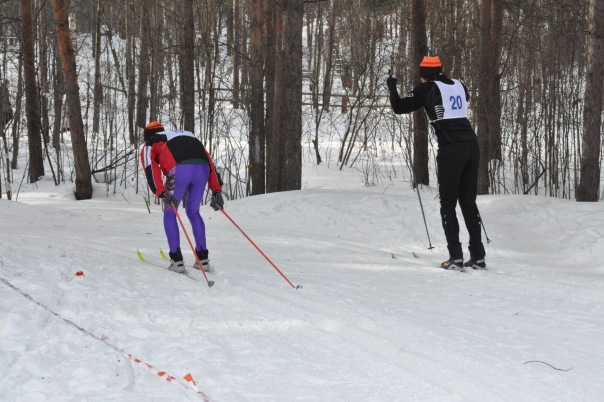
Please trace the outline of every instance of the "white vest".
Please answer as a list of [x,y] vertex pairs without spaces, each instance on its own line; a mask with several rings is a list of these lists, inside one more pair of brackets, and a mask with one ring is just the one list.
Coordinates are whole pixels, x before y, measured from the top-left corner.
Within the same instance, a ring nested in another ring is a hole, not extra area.
[[443,106],[436,106],[436,111],[438,118],[437,120],[446,119],[467,118],[467,109],[466,94],[463,86],[460,81],[453,79],[454,84],[450,85],[439,81],[433,81],[438,87],[441,93]]

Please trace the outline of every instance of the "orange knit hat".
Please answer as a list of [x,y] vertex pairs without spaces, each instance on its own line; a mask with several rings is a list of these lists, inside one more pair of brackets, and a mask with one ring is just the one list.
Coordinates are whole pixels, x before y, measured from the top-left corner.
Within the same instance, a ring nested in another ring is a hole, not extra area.
[[156,121],[151,121],[153,122],[148,123],[146,127],[144,129],[144,141],[147,141],[151,139],[156,133],[164,131],[164,127],[163,126],[160,122]]
[[150,124],[149,122],[145,128],[146,129],[154,129],[159,128],[163,129],[164,128],[162,124],[160,122],[156,121],[151,121]]
[[439,56],[424,56],[422,62],[420,63],[420,67],[442,67],[442,64],[440,59]]
[[419,71],[420,77],[425,78],[423,79],[429,80],[433,78],[437,74],[442,72],[442,64],[439,56],[424,56],[424,57],[419,66]]

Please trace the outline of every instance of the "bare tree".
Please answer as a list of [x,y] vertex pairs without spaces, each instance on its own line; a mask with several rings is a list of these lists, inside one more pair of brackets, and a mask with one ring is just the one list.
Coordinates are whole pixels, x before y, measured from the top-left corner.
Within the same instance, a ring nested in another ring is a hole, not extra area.
[[[414,155],[413,166],[415,182],[414,186],[421,184],[429,185],[428,125],[428,123],[424,110],[418,110],[413,113],[414,137]],[[425,0],[412,0],[412,29],[411,33],[412,39],[412,59],[414,66],[418,66],[424,56],[428,54],[426,34],[426,9]]]
[[304,0],[278,0],[275,7],[276,18],[275,31],[275,70],[273,115],[270,120],[272,125],[270,147],[267,151],[267,191],[271,192],[301,189],[301,142],[302,126],[301,111],[302,89],[302,39]]
[[70,33],[66,0],[53,0],[57,30],[58,41],[65,81],[67,100],[69,111],[70,130],[73,149],[74,162],[76,175],[75,186],[75,199],[80,200],[90,199],[92,195],[91,173],[85,136],[82,119],[76,68],[75,56]]
[[478,87],[479,99],[477,110],[478,121],[477,126],[481,156],[478,184],[478,194],[488,194],[490,185],[489,164],[492,159],[501,159],[501,105],[499,84],[500,76],[499,67],[501,50],[502,0],[482,0],[480,8],[480,48],[479,83]]
[[23,60],[26,102],[26,110],[28,133],[29,155],[29,176],[30,182],[34,182],[38,181],[40,177],[44,176],[44,171],[40,119],[39,100],[36,76],[35,58],[34,51],[34,29],[32,11],[32,0],[21,0],[22,36]]
[[585,102],[583,116],[584,120],[583,127],[582,153],[581,160],[581,178],[576,194],[577,201],[599,201],[599,192],[601,163],[600,158],[602,141],[601,136],[602,111],[604,70],[604,0],[590,0],[588,41],[589,39],[587,77],[587,83],[585,91]]
[[140,42],[139,62],[138,71],[138,82],[136,108],[136,126],[143,128],[147,123],[148,98],[149,68],[149,57],[150,51],[149,47],[150,43],[150,29],[151,21],[148,1],[143,1],[141,5]]
[[12,169],[18,169],[19,140],[19,130],[18,132],[20,126],[19,122],[21,119],[21,107],[23,95],[23,70],[22,66],[23,62],[23,55],[20,55],[19,58],[18,76],[17,87],[17,91],[15,105],[14,122],[12,128],[13,151],[12,155],[11,166]]
[[127,113],[129,140],[130,143],[136,145],[138,142],[138,137],[135,132],[135,107],[136,99],[135,86],[136,82],[135,75],[135,44],[134,36],[135,28],[134,24],[135,18],[130,1],[127,1],[125,9],[126,33],[126,74],[128,83],[127,96]]
[[101,0],[96,0],[95,11],[96,18],[93,39],[94,76],[93,115],[93,139],[99,132],[99,125],[101,104],[103,100],[103,90],[101,84],[101,27],[102,23],[101,18],[102,14],[101,9]]
[[[135,129],[158,117],[176,126],[192,126],[224,166],[227,177],[240,188],[234,194],[259,194],[298,186],[289,174],[299,175],[298,149],[307,142],[312,160],[321,163],[323,134],[342,143],[338,167],[375,164],[376,169],[390,169],[374,162],[379,152],[404,152],[404,160],[417,176],[413,184],[428,183],[429,160],[435,156],[435,140],[425,131],[426,123],[422,112],[414,118],[397,120],[383,112],[385,71],[393,66],[401,83],[416,85],[418,63],[425,54],[439,54],[449,75],[465,80],[473,100],[470,118],[477,131],[481,148],[480,193],[526,193],[584,199],[584,191],[595,192],[602,156],[597,141],[597,92],[592,93],[598,78],[596,49],[587,38],[597,36],[588,26],[590,2],[571,0],[538,0],[527,2],[515,0],[413,0],[405,2],[394,0],[306,0],[305,75],[297,79],[298,62],[289,38],[293,22],[290,8],[299,6],[303,1],[265,0],[185,0],[174,2],[163,0],[71,0],[75,52],[83,51],[90,60],[90,70],[80,74],[79,81],[88,91],[81,97],[83,122],[90,124],[90,134],[106,132],[106,147],[99,147],[100,140],[90,141],[88,151],[95,170],[99,163],[115,164],[118,154],[130,155],[119,177],[130,176],[132,148],[140,139]],[[4,148],[12,149],[12,164],[15,168],[23,135],[32,135],[31,147],[52,129],[54,149],[47,149],[43,167],[68,166],[70,155],[62,155],[61,136],[68,127],[64,103],[63,74],[57,71],[57,44],[48,34],[52,2],[21,0],[0,2],[1,25],[4,54],[1,77],[24,77],[11,80],[16,116]],[[34,57],[13,47],[21,42],[21,7],[10,6],[26,3],[33,12],[35,68],[16,67],[22,58],[31,66]],[[298,107],[300,80],[312,95],[312,109]],[[245,150],[231,134],[236,126],[248,137]],[[303,133],[298,127],[301,109],[309,121]],[[193,65],[193,77],[185,84],[185,63]],[[117,140],[120,133],[127,133],[126,144]],[[99,39],[115,34],[101,46]],[[38,134],[32,134],[31,124],[38,126]],[[594,49],[588,61],[588,47]]]
[[195,128],[195,122],[194,118],[195,112],[195,105],[194,90],[195,86],[194,75],[194,46],[195,38],[194,31],[193,8],[193,0],[183,0],[183,23],[184,27],[182,48],[183,52],[181,63],[182,69],[182,86],[183,90],[182,99],[182,103],[184,119],[184,129],[193,132]]
[[250,26],[250,44],[249,48],[250,58],[250,92],[248,109],[250,114],[249,155],[249,165],[251,185],[251,195],[263,194],[266,190],[265,173],[265,140],[266,136],[265,123],[264,92],[264,75],[265,37],[263,29],[263,25],[265,25],[264,0],[252,0],[249,2]]
[[[5,158],[5,166],[6,171],[5,179],[7,197],[10,201],[12,192],[11,189],[11,171],[9,155],[9,148],[6,133],[6,126],[13,118],[13,111],[10,103],[9,90],[9,80],[3,80],[0,84],[0,135],[2,139],[2,143],[0,147],[4,150],[4,154],[0,156],[0,158]],[[1,183],[0,185],[0,199],[2,197]],[[0,167],[2,164],[3,159],[0,163]]]
[[241,9],[241,0],[233,0],[232,12],[233,16],[233,44],[234,48],[232,53],[233,69],[233,81],[232,88],[233,100],[232,104],[235,109],[239,109],[240,97],[240,88],[241,84],[240,81],[241,59],[242,26]]

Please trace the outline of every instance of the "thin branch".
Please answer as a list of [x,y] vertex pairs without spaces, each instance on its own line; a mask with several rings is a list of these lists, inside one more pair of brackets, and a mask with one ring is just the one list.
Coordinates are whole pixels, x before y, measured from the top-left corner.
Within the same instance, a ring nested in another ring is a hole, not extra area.
[[557,368],[546,362],[535,360],[537,361],[527,361],[522,364],[533,363],[542,363],[547,365],[556,370],[561,371],[565,371],[565,372],[569,371],[573,369],[573,367],[572,367],[568,369],[563,369]]

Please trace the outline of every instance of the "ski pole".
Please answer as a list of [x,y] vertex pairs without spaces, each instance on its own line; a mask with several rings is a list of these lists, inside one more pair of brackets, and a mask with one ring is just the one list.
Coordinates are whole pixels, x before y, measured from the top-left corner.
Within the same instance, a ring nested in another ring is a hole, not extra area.
[[418,184],[415,178],[415,166],[414,164],[411,168],[412,177],[413,181],[415,184],[415,189],[418,196],[420,207],[422,214],[425,227],[429,243],[429,248],[427,249],[434,249],[434,247],[432,246],[429,234],[427,223],[425,216],[423,205],[420,194],[419,189],[419,182]]
[[[423,205],[419,191],[419,183],[416,182],[415,177],[415,166],[414,164],[411,168],[412,176],[413,176],[413,180],[415,184],[415,188],[417,193],[420,206],[427,235],[429,243],[429,248],[427,249],[434,249],[434,247],[432,246],[430,238],[424,211]],[[389,77],[393,77],[394,73],[393,67],[391,65],[391,67],[388,71]]]
[[479,212],[479,219],[482,227],[485,234],[486,240],[488,245],[491,241],[488,236],[484,223],[480,214]]
[[288,283],[291,287],[297,289],[301,288],[301,285],[295,286],[292,283],[274,263],[270,259],[252,240],[230,216],[225,212],[223,208],[220,208],[220,210],[234,225],[246,238],[257,250]]
[[204,277],[207,283],[210,288],[214,285],[214,281],[212,280],[208,280],[208,278],[198,257],[194,247],[187,232],[178,212],[176,206],[172,205],[173,209],[186,237],[189,244],[197,262],[198,266],[203,274]]
[[430,250],[434,248],[431,243],[431,242],[428,229],[426,220],[423,206],[419,192],[419,185],[420,184],[416,183],[416,190],[418,197],[423,218],[426,230],[427,235],[429,242],[429,248]]

